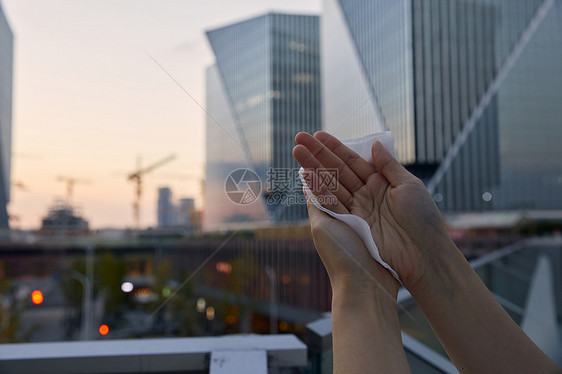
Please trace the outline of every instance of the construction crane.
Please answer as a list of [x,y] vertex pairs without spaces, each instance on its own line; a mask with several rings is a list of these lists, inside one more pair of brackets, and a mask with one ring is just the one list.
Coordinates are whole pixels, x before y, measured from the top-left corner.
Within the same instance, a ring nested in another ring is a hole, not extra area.
[[70,205],[73,194],[74,186],[77,184],[89,184],[92,182],[91,181],[87,179],[75,178],[64,176],[59,175],[56,180],[62,182],[66,183],[67,197],[67,203]]
[[142,193],[142,182],[144,175],[169,162],[175,159],[177,155],[171,155],[145,168],[141,168],[141,161],[140,156],[137,160],[137,170],[130,174],[129,174],[127,179],[134,182],[136,186],[135,193],[135,199],[133,203],[133,211],[136,229],[138,230],[140,227],[140,205]]

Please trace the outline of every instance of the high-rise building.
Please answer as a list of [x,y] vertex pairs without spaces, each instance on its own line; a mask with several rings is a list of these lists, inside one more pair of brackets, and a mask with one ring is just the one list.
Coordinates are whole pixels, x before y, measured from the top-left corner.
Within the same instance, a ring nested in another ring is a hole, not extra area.
[[9,227],[8,216],[6,206],[10,199],[11,179],[11,138],[12,116],[12,92],[13,70],[13,35],[8,22],[3,12],[1,2],[0,5],[0,229]]
[[160,229],[168,229],[172,232],[187,234],[196,233],[200,231],[200,212],[195,209],[195,200],[192,198],[181,198],[176,203],[173,199],[173,194],[171,189],[167,187],[162,187],[158,189],[157,218],[157,227]]
[[206,71],[207,147],[204,226],[205,230],[215,230],[235,225],[255,225],[259,223],[267,224],[306,219],[306,207],[294,201],[302,192],[300,187],[295,186],[297,165],[291,154],[295,134],[300,131],[313,132],[321,128],[321,111],[319,53],[319,17],[310,15],[294,15],[271,13],[207,32],[207,36],[217,62]]
[[183,198],[179,200],[176,210],[177,210],[177,225],[185,227],[190,227],[192,224],[192,217],[195,211],[195,202],[193,198]]
[[166,187],[162,187],[158,189],[157,221],[158,228],[169,227],[176,225],[176,213],[174,205],[172,201],[172,192],[170,188]]
[[562,2],[549,0],[372,0],[325,0],[321,32],[324,123],[326,130],[344,138],[360,136],[385,129],[393,131],[398,159],[426,182],[440,208],[446,211],[470,211],[520,209],[562,209],[562,90],[562,22]]

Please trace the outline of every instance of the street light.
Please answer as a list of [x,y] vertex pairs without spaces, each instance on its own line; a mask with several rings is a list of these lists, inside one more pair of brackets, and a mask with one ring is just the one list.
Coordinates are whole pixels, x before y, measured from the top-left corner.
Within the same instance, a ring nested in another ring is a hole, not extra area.
[[91,283],[88,277],[76,271],[72,271],[70,275],[71,278],[81,283],[83,292],[82,299],[82,309],[81,332],[81,340],[89,340],[90,331],[91,327],[91,298],[92,292],[91,287]]
[[129,293],[133,291],[134,287],[133,283],[128,281],[124,281],[121,286],[121,290],[125,293]]
[[94,272],[94,248],[90,246],[85,247],[86,265],[86,275],[80,273],[76,271],[71,271],[70,277],[78,281],[82,284],[83,293],[82,300],[82,313],[81,330],[82,340],[89,340],[91,331],[92,321],[92,307]]

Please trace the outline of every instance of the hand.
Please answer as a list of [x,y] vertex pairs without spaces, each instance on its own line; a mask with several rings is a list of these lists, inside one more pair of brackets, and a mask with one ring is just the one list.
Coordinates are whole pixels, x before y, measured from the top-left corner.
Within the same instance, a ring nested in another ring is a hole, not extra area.
[[325,207],[339,213],[354,214],[362,218],[369,224],[373,238],[378,247],[382,257],[398,274],[404,285],[409,289],[414,288],[423,277],[433,258],[452,243],[447,233],[444,221],[432,198],[421,181],[410,173],[392,157],[380,143],[374,143],[372,151],[374,165],[370,164],[334,137],[324,132],[317,132],[314,137],[306,133],[299,133],[296,137],[297,146],[293,149],[293,155],[306,171],[315,177],[318,169],[338,169],[338,184],[336,189],[330,190],[313,191],[317,196],[336,197],[338,202]]
[[[373,166],[328,133],[318,132],[313,136],[300,132],[296,138],[297,145],[293,151],[294,156],[315,181],[321,169],[338,169],[337,188],[332,190],[325,188],[312,192],[320,198],[320,202],[337,198],[328,208],[338,213],[356,214],[367,222],[382,257],[398,274],[404,285],[409,289],[452,361],[460,372],[494,373],[499,372],[558,372],[559,368],[529,339],[492,295],[448,236],[442,216],[423,184],[398,163],[378,142],[372,149]],[[367,372],[373,363],[388,362],[383,359],[399,351],[395,367],[382,368],[384,372],[408,372],[406,358],[401,350],[400,329],[396,312],[392,310],[379,298],[369,303],[369,298],[345,300],[346,291],[334,297],[333,318],[334,372]],[[353,269],[341,254],[336,254],[335,237],[345,242],[345,248],[355,249],[363,264],[366,249],[361,249],[356,237],[328,217],[309,207],[315,242],[329,272],[339,279],[356,278],[362,279],[362,275],[351,275]],[[382,339],[372,339],[384,330],[385,344],[380,344]]]
[[372,258],[362,241],[354,231],[346,224],[331,217],[320,210],[309,201],[307,201],[308,210],[315,247],[328,273],[335,297],[343,294],[348,300],[357,296],[364,297],[367,293],[370,298],[376,294],[381,295],[381,300],[387,299],[395,304],[399,285],[395,278],[377,262]]
[[[407,361],[402,345],[398,316],[396,312],[396,301],[399,283],[385,268],[372,258],[360,237],[346,224],[326,214],[308,200],[307,205],[315,247],[321,258],[330,278],[332,289],[332,330],[334,373],[363,373],[371,371],[375,367],[382,372],[409,373]],[[317,196],[330,196],[322,202],[333,202],[331,209],[344,213],[341,204],[329,190],[312,191]],[[301,146],[297,146],[293,153],[300,163]],[[309,175],[313,180],[317,176],[313,173]],[[317,182],[311,186],[319,186]]]

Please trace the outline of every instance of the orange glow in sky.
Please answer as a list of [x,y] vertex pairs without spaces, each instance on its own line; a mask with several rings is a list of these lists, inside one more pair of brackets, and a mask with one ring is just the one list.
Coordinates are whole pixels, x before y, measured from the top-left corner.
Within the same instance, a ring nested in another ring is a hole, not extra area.
[[[12,124],[12,179],[27,188],[12,187],[8,208],[13,228],[37,229],[55,199],[66,199],[66,185],[57,179],[58,175],[91,181],[75,186],[71,202],[94,229],[110,227],[121,228],[134,226],[132,206],[135,188],[126,178],[136,167],[137,156],[141,156],[145,167],[171,154],[177,154],[176,159],[146,176],[141,204],[141,227],[155,226],[156,220],[157,189],[163,186],[171,187],[174,199],[193,197],[201,209],[201,190],[205,158],[205,113],[199,105],[205,106],[205,68],[214,62],[204,31],[273,10],[312,13],[320,12],[321,0],[289,0],[281,2],[269,0],[233,1],[211,0],[203,2],[164,0],[153,2],[99,0],[95,1],[47,0],[36,2],[17,0],[0,0],[14,35],[13,119]],[[148,52],[182,85],[182,89],[149,57]],[[197,103],[182,90],[189,91]]]

